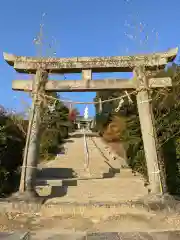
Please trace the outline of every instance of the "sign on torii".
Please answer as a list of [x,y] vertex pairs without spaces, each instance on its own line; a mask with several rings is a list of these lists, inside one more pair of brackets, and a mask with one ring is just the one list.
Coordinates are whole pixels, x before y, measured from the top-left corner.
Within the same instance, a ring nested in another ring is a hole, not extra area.
[[[125,89],[123,90],[133,89],[137,89],[137,103],[141,127],[143,141],[151,190],[154,193],[159,193],[161,182],[159,174],[158,160],[158,156],[156,148],[156,137],[153,125],[153,116],[150,98],[149,88],[155,88],[168,87],[172,86],[171,78],[156,78],[154,71],[155,72],[160,69],[164,69],[168,62],[172,62],[175,58],[179,48],[175,48],[164,52],[144,55],[128,56],[100,57],[86,57],[64,58],[44,58],[17,56],[10,54],[4,53],[4,60],[18,72],[23,73],[35,74],[34,80],[14,80],[11,87],[15,90],[24,91],[33,91],[42,95],[47,91],[63,92],[72,91],[96,91]],[[32,118],[30,120],[28,132],[30,136],[27,140],[28,151],[25,165],[31,166],[26,170],[33,175],[33,171],[36,170],[38,155],[38,149],[40,122],[40,116],[41,108],[35,103],[39,100],[36,93],[33,98],[32,110],[33,114]],[[106,79],[92,80],[92,72],[130,72],[133,71],[134,75],[132,80],[124,79]],[[48,80],[48,72],[55,73],[82,73],[82,80],[70,80],[62,81]],[[25,190],[32,190],[32,179],[25,178]]]

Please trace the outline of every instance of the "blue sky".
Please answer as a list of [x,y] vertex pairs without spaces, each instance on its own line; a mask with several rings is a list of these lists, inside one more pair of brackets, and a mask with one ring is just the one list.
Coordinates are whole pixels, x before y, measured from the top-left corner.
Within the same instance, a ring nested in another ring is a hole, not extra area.
[[[37,49],[32,40],[37,36],[41,19],[43,13],[47,13],[43,20],[44,26],[43,35],[44,39],[43,52],[44,55],[52,55],[55,51],[57,57],[86,56],[100,56],[123,55],[157,51],[163,51],[180,45],[180,23],[179,18],[180,0],[174,0],[170,1],[164,0],[153,0],[149,1],[145,0],[79,0],[40,0],[22,1],[24,0],[9,1],[1,0],[0,15],[0,27],[1,31],[0,44],[0,71],[1,77],[0,100],[0,104],[8,108],[20,111],[30,102],[27,93],[16,92],[11,90],[11,83],[13,79],[21,79],[29,77],[16,73],[13,68],[7,65],[2,56],[3,51],[19,55],[26,55],[33,56],[37,55]],[[91,101],[96,93],[61,93],[62,97],[78,101]],[[94,74],[94,78],[118,76],[130,76],[130,74]],[[56,39],[56,44],[53,44],[53,50],[47,46],[52,42],[52,39]],[[143,33],[140,32],[140,23],[146,24]],[[89,109],[90,115],[94,115],[94,108],[92,105]],[[66,76],[66,78],[79,79],[78,75]],[[77,106],[82,114],[85,106]],[[54,76],[54,78],[59,79],[63,77]],[[148,38],[146,42],[142,40]]]

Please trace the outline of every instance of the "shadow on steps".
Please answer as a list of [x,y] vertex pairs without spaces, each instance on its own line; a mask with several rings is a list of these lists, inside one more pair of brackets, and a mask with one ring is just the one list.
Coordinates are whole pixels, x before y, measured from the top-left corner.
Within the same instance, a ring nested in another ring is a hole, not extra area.
[[67,178],[67,179],[71,178],[75,178],[76,176],[76,175],[75,171],[71,168],[43,168],[40,170],[38,170],[37,175],[38,180],[39,178],[42,179],[40,178],[46,179],[44,178],[49,179],[62,179]]

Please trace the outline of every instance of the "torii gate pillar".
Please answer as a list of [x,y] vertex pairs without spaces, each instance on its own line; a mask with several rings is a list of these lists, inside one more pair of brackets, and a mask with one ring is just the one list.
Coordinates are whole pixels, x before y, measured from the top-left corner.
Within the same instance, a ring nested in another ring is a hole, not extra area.
[[134,69],[134,73],[137,83],[137,89],[139,90],[136,97],[139,116],[142,136],[146,160],[148,175],[150,185],[150,189],[151,193],[156,194],[162,194],[162,186],[159,167],[157,150],[156,141],[157,141],[155,131],[153,124],[154,115],[153,114],[151,100],[150,93],[148,89],[148,81],[146,75],[145,69],[141,66]]

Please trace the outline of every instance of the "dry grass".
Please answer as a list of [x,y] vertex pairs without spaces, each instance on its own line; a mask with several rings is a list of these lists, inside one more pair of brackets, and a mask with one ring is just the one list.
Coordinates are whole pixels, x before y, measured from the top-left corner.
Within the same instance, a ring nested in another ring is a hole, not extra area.
[[122,133],[125,129],[126,127],[126,123],[125,118],[117,116],[114,116],[112,119],[111,123],[108,125],[104,132],[103,137],[105,141],[110,142],[115,141],[119,141],[120,139],[120,137]]

